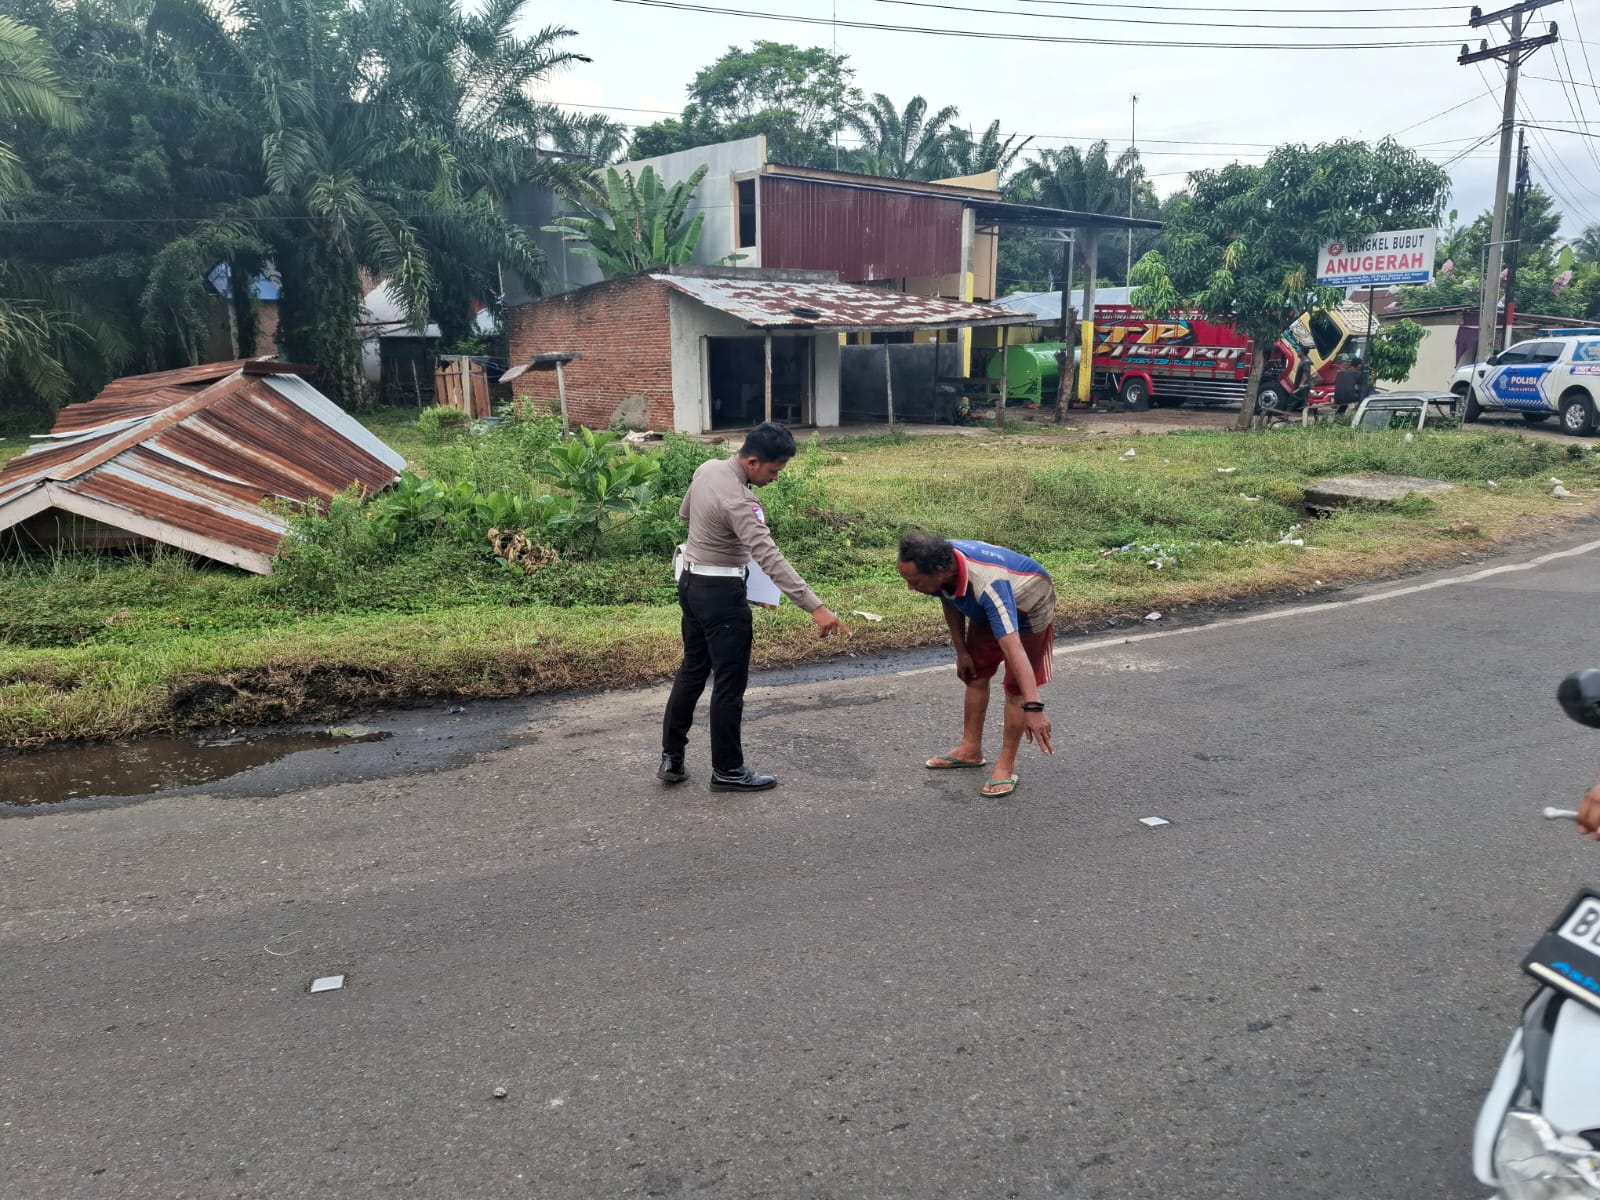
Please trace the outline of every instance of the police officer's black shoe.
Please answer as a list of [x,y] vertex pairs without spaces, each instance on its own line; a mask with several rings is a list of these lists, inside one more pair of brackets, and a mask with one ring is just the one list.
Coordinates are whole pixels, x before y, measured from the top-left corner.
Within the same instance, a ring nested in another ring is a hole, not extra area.
[[775,787],[778,781],[774,776],[759,774],[746,766],[740,768],[738,772],[727,774],[714,771],[709,784],[709,790],[713,792],[754,792],[767,790]]
[[667,783],[681,783],[687,779],[687,772],[683,755],[676,756],[663,752],[657,772],[658,778]]

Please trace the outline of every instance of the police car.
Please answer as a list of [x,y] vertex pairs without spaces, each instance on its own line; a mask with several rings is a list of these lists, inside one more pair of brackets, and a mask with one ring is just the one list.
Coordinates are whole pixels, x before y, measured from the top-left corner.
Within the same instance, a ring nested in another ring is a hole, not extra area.
[[1527,422],[1537,423],[1559,414],[1561,428],[1572,435],[1587,436],[1593,434],[1600,423],[1600,331],[1592,330],[1543,330],[1537,338],[1521,341],[1482,363],[1460,367],[1453,378],[1451,390],[1462,398],[1461,420],[1472,423],[1485,411],[1519,412]]

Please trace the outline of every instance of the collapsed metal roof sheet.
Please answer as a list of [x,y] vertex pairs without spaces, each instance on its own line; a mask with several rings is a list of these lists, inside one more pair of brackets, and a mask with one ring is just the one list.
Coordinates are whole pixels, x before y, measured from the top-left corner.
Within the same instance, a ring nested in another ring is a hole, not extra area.
[[704,304],[760,328],[830,331],[895,331],[1029,323],[1034,318],[988,304],[958,302],[851,284],[657,274],[650,276]]
[[371,493],[393,483],[405,460],[285,365],[249,359],[113,381],[95,400],[64,409],[51,433],[0,471],[0,530],[29,521],[34,534],[52,509],[260,573],[270,573],[272,557],[288,526],[282,517],[262,507],[262,500],[323,501],[352,486]]

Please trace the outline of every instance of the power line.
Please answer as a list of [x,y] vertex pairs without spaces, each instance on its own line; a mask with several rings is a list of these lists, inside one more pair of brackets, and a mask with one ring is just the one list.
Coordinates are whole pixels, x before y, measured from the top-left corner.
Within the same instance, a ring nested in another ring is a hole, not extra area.
[[[1020,3],[1066,7],[1081,7],[1180,12],[1269,13],[1282,15],[1283,7],[1254,8],[1250,7],[1121,3],[1101,3],[1096,0],[1015,0]],[[1381,7],[1383,8],[1295,8],[1297,12],[1318,15],[1339,15],[1349,13],[1460,12],[1458,4]]]
[[[1555,77],[1528,75],[1523,78],[1545,82],[1563,83],[1568,81]],[[1587,84],[1579,82],[1574,82],[1573,86],[1592,89],[1593,90],[1600,90],[1600,85],[1591,83]]]
[[1181,26],[1195,28],[1283,30],[1331,30],[1351,32],[1382,32],[1427,29],[1450,29],[1458,27],[1456,23],[1442,24],[1413,24],[1370,26],[1343,24],[1315,24],[1273,25],[1256,22],[1225,22],[1106,16],[1089,16],[1076,13],[1032,13],[1010,9],[987,8],[968,5],[938,2],[934,0],[876,0],[876,2],[908,7],[942,10],[971,14],[994,15],[1087,22],[1135,25]]
[[1397,137],[1401,134],[1438,119],[1483,98],[1492,98],[1493,92],[1487,90],[1481,93],[1476,94],[1434,115],[1415,122],[1386,136]]
[[[1567,86],[1575,76],[1565,44],[1559,47],[1561,51],[1561,59],[1565,64],[1567,80],[1562,89],[1577,124],[1586,125],[1590,123],[1585,118],[1586,111],[1582,97],[1574,86]],[[1600,172],[1600,155],[1591,143],[1585,141],[1584,145],[1593,164]],[[1559,77],[1562,73],[1559,64],[1556,71]]]
[[1458,40],[1374,42],[1345,43],[1334,45],[1265,42],[1232,43],[1079,37],[957,29],[829,19],[795,14],[766,12],[689,3],[678,0],[611,0],[616,3],[663,10],[752,18],[815,26],[839,26],[865,30],[995,41],[1010,41],[1040,44],[1115,45],[1149,48],[1211,49],[1267,51],[1278,53],[1286,51],[1333,51],[1399,49],[1414,50],[1419,48],[1457,46]]

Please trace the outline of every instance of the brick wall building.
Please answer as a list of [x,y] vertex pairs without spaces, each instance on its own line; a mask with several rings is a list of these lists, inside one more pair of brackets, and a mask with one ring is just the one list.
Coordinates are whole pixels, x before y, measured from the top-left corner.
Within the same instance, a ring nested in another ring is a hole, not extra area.
[[[666,283],[638,275],[615,279],[511,309],[508,320],[509,360],[516,364],[535,354],[580,351],[584,356],[565,368],[569,416],[575,421],[595,428],[609,427],[627,408],[652,429],[674,428],[674,408],[671,345],[670,289]],[[556,377],[548,371],[525,374],[512,385],[515,398],[553,407],[558,402]]]
[[[841,334],[877,331],[902,332],[1020,323],[1032,318],[996,308],[839,283],[832,272],[678,266],[630,275],[512,307],[506,312],[511,363],[528,363],[535,355],[574,354],[564,369],[568,417],[579,423],[604,429],[620,420],[631,426],[691,433],[752,428],[768,415],[790,425],[838,426],[841,418]],[[530,370],[511,381],[515,398],[552,406],[558,402],[556,373]],[[927,370],[919,382],[932,384]]]

